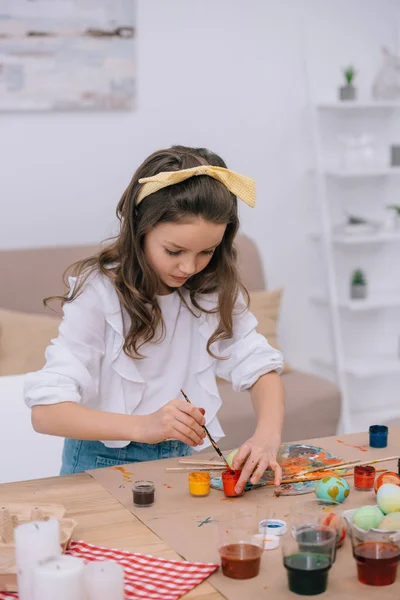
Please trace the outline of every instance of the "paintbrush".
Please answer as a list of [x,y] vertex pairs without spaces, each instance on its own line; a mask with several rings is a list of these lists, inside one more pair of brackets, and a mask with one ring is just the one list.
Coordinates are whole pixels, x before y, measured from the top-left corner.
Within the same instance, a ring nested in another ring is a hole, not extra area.
[[[228,470],[231,472],[233,472],[232,468],[229,465],[225,458],[216,442],[215,442],[205,426],[203,426],[203,428],[205,432],[213,447],[217,453],[222,459],[227,466]],[[187,402],[191,404],[191,402],[182,389],[180,391]]]
[[361,459],[339,463],[335,465],[330,465],[323,467],[316,467],[306,470],[304,470],[298,473],[298,476],[305,475],[311,473],[320,471],[331,470],[344,469],[352,467],[356,465],[370,465],[382,462],[393,460],[397,460],[398,458],[397,456],[388,457],[379,459],[369,460],[362,461]]
[[[281,485],[292,483],[304,483],[318,481],[324,478],[326,476],[323,474],[317,475],[309,478],[305,477],[301,477],[293,478],[282,479]],[[354,476],[353,472],[348,474],[340,476],[346,478],[350,478]],[[268,486],[274,485],[274,481],[267,481],[266,484]],[[381,470],[376,470],[376,474],[377,473],[385,472],[387,470],[383,469]]]

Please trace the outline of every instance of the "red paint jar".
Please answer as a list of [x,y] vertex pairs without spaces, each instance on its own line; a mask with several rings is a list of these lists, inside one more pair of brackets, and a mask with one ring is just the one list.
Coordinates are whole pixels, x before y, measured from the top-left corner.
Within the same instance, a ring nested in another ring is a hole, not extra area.
[[375,476],[375,468],[372,466],[354,466],[354,485],[355,489],[362,491],[369,491],[374,488]]
[[235,497],[240,496],[244,494],[244,486],[240,493],[235,493],[235,487],[241,475],[241,470],[231,471],[227,470],[222,472],[222,480],[224,493],[226,497]]

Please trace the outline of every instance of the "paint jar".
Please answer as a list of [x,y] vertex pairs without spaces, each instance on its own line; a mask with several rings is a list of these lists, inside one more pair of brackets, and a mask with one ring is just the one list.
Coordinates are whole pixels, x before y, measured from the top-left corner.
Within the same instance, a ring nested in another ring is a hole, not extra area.
[[384,448],[387,446],[388,436],[388,427],[384,425],[373,425],[369,427],[369,445],[374,448]]
[[235,487],[241,475],[241,470],[231,471],[227,470],[222,472],[222,480],[224,493],[226,497],[236,497],[244,495],[244,486],[240,493],[235,492]]
[[283,535],[287,530],[287,524],[284,520],[276,519],[264,519],[259,522],[259,533],[261,534],[279,536]]
[[210,491],[210,474],[207,472],[191,472],[188,479],[189,483],[189,491],[192,496],[199,497],[203,497],[209,495]]
[[375,480],[375,468],[372,466],[354,466],[354,486],[356,490],[363,491],[370,491],[373,489]]
[[153,482],[141,480],[134,482],[132,489],[133,495],[133,504],[137,507],[149,507],[153,505],[155,500],[155,487]]
[[280,536],[271,534],[258,533],[253,536],[253,540],[260,545],[263,545],[264,550],[272,550],[278,548],[280,543]]

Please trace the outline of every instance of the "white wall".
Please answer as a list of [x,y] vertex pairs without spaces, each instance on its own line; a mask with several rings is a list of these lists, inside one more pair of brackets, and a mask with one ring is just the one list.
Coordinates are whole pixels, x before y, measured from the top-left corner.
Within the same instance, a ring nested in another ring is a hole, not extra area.
[[258,205],[256,210],[242,208],[242,229],[256,240],[262,252],[270,287],[284,286],[285,294],[281,324],[281,340],[288,359],[299,368],[311,368],[313,311],[307,297],[313,274],[312,248],[306,236],[315,215],[310,183],[306,170],[312,160],[306,108],[308,92],[303,60],[306,50],[314,93],[320,97],[333,99],[341,79],[340,68],[353,61],[359,71],[358,84],[362,94],[367,95],[371,81],[380,61],[380,47],[384,44],[395,46],[399,7],[397,0],[248,0],[138,0],[137,108],[130,113],[64,114],[0,114],[0,248],[8,248],[96,242],[111,232],[116,203],[136,167],[151,151],[175,143],[206,146],[221,154],[232,168],[255,178],[258,186]]

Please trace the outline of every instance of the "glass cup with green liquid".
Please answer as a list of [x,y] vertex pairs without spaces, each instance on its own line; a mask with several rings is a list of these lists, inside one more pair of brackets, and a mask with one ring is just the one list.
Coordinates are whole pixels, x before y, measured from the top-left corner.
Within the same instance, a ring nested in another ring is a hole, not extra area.
[[282,548],[284,565],[287,571],[289,590],[301,595],[316,595],[327,591],[328,573],[334,561],[337,534],[335,529],[317,524],[289,528],[288,532],[282,537]]

